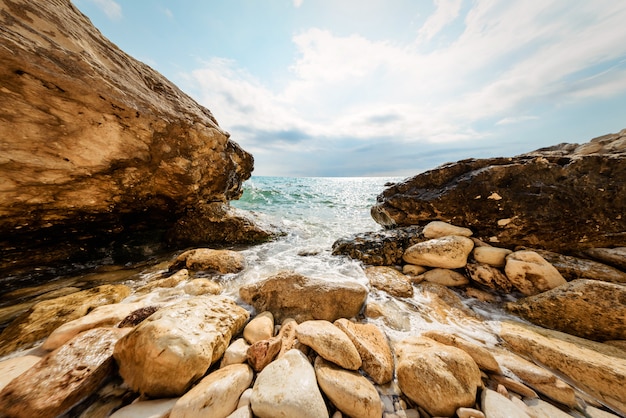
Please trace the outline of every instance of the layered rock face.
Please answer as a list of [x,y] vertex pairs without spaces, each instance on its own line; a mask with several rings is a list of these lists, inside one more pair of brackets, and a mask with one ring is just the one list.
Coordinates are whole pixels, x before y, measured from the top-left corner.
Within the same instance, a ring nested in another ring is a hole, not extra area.
[[[22,0],[6,0],[0,6],[0,189],[0,246],[7,250],[0,268],[39,261],[50,261],[93,252],[94,243],[102,244],[122,235],[151,230],[170,230],[170,238],[194,241],[190,236],[181,237],[180,228],[188,235],[190,230],[184,226],[204,213],[203,206],[212,202],[225,203],[240,196],[242,182],[248,178],[253,168],[253,157],[228,138],[229,134],[221,129],[209,110],[201,106],[153,69],[127,55],[110,42],[67,0],[53,0],[38,4]],[[246,236],[231,237],[227,239],[245,242]],[[204,237],[213,236],[204,230]],[[209,210],[211,218],[216,210]]]
[[376,205],[371,210],[372,216],[379,224],[389,227],[425,224],[429,221],[439,220],[470,227],[479,239],[502,246],[525,245],[562,253],[571,253],[594,247],[618,247],[626,245],[626,222],[623,211],[626,204],[626,191],[623,181],[626,177],[626,129],[619,133],[596,138],[583,145],[563,144],[511,158],[471,159],[444,165],[411,178],[390,187],[378,196]]

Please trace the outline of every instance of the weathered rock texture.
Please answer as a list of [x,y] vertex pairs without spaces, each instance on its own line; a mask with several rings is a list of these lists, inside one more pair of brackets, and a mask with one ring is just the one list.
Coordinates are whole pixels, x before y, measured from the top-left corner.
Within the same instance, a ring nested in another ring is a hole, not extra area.
[[388,227],[426,224],[429,220],[440,220],[471,228],[476,237],[505,246],[525,245],[563,253],[573,252],[592,247],[613,247],[626,245],[626,223],[623,218],[626,205],[626,195],[622,178],[626,178],[626,129],[617,134],[602,136],[582,145],[563,144],[511,158],[470,159],[444,165],[396,184],[379,195],[371,211],[373,218],[379,223]]
[[[194,232],[185,226],[200,216],[212,216],[216,210],[203,211],[203,205],[212,202],[225,202],[240,197],[242,182],[248,178],[253,168],[253,157],[228,138],[229,134],[220,128],[211,113],[154,70],[124,53],[108,40],[67,0],[52,0],[39,4],[23,0],[6,0],[0,6],[0,184],[0,246],[6,250],[0,268],[24,262],[57,260],[72,256],[93,254],[87,244],[110,242],[112,236],[156,229],[166,230],[177,224],[170,236],[176,239],[189,239],[176,231]],[[245,237],[210,233],[194,229],[208,237],[245,240]]]

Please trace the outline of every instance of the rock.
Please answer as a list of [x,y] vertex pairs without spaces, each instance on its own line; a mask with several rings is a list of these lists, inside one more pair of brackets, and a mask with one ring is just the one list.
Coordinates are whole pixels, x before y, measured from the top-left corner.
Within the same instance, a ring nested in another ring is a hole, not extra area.
[[400,228],[382,231],[359,233],[347,238],[343,238],[336,241],[332,246],[332,255],[345,255],[361,261],[366,265],[379,266],[389,266],[401,264],[403,255],[406,249],[414,244],[425,240],[422,233],[422,227],[416,226],[412,226],[405,228]]
[[580,388],[609,406],[623,412],[626,412],[626,386],[622,384],[626,378],[626,354],[621,350],[609,346],[559,332],[522,324],[510,322],[503,322],[500,331],[500,335],[511,348],[522,355],[527,356],[556,371],[569,378]]
[[475,403],[477,388],[482,386],[481,376],[479,368],[469,355],[463,351],[454,347],[446,346],[428,338],[418,337],[408,337],[395,345],[397,360],[396,372],[400,388],[407,397],[420,406],[433,416],[452,416],[459,407],[471,407]]
[[[418,276],[427,271],[428,270],[426,267],[414,265],[412,264],[405,264],[403,267],[402,273],[409,276]],[[413,282],[413,277],[409,279]]]
[[274,319],[272,313],[267,311],[259,314],[250,321],[245,327],[243,333],[243,337],[249,344],[253,344],[259,341],[268,339],[274,336]]
[[209,416],[216,418],[224,418],[234,412],[241,394],[251,385],[254,373],[247,364],[233,364],[217,370],[205,377],[195,386],[181,397],[175,404],[168,418],[197,418]]
[[626,246],[620,246],[622,247],[610,248],[589,248],[583,251],[588,256],[606,264],[613,266],[623,271],[626,271]]
[[474,288],[470,287],[465,287],[465,296],[469,298],[474,298],[482,302],[495,303],[499,301],[499,297],[489,292]]
[[618,415],[613,414],[596,408],[588,404],[584,411],[588,417],[593,418],[619,418]]
[[533,295],[544,291],[549,290],[566,283],[565,279],[561,275],[557,269],[535,252],[534,251],[517,251],[512,253],[506,257],[505,273],[510,282],[521,292],[526,295]]
[[251,399],[251,405],[254,415],[260,418],[291,417],[312,418],[328,418],[328,412],[317,384],[315,372],[308,360],[300,351],[295,349],[289,351],[285,355],[273,362],[257,375],[253,388]]
[[435,221],[430,222],[424,227],[423,232],[424,237],[428,239],[439,238],[452,235],[469,237],[472,235],[472,231],[468,228],[452,225],[446,222]]
[[119,328],[123,328],[128,327],[132,328],[139,324],[154,313],[161,307],[157,306],[146,306],[133,311],[121,321],[117,326]]
[[626,273],[608,265],[591,260],[574,257],[543,250],[533,249],[536,252],[556,268],[567,281],[578,279],[587,279],[598,280],[617,283],[626,283]]
[[38,362],[41,360],[41,357],[34,355],[26,355],[0,361],[0,391],[14,379],[28,370]]
[[204,295],[217,295],[221,293],[223,289],[220,284],[205,278],[197,278],[190,281],[184,285],[184,291],[189,295],[195,296]]
[[456,413],[458,417],[459,418],[485,418],[485,415],[480,411],[472,408],[468,408],[462,407],[457,409]]
[[258,312],[271,311],[276,322],[290,317],[299,322],[312,319],[323,319],[329,321],[333,321],[339,318],[350,318],[355,316],[359,313],[367,295],[367,288],[356,282],[345,281],[340,282],[309,278],[293,272],[282,272],[263,280],[242,286],[239,291],[240,297],[247,303],[252,305]]
[[351,417],[358,418],[380,418],[382,415],[382,404],[376,388],[364,377],[357,372],[341,369],[335,365],[322,359],[322,357],[317,357],[315,361],[315,372],[319,386],[323,392],[338,410]]
[[245,268],[245,260],[242,254],[238,252],[230,250],[217,250],[206,248],[199,248],[191,250],[185,251],[176,258],[169,267],[170,271],[176,270],[182,267],[192,271],[214,271],[222,274],[237,273]]
[[365,269],[365,273],[371,286],[378,289],[386,292],[393,296],[400,297],[411,297],[413,294],[413,289],[410,281],[405,275],[393,268],[384,266],[374,266]]
[[45,350],[51,351],[59,347],[81,332],[91,329],[101,327],[112,327],[118,324],[131,313],[144,306],[142,302],[135,303],[119,303],[99,306],[86,315],[82,317],[66,323],[55,329],[43,343],[42,348]]
[[240,408],[239,408],[232,413],[226,418],[253,418],[252,412],[250,406],[245,406]]
[[224,367],[233,364],[241,364],[247,362],[247,352],[250,345],[242,338],[238,338],[229,345],[225,351],[220,364],[220,367]]
[[[458,295],[448,287],[433,283],[424,282],[416,285],[416,296],[414,299],[426,301],[419,305],[419,310],[413,310],[427,322],[437,321],[443,323],[454,323],[459,321],[466,322],[474,322],[478,327],[482,319],[479,315],[466,306]],[[405,316],[408,313],[404,312]]]
[[128,386],[135,391],[150,397],[172,397],[181,395],[197,380],[203,376],[211,365],[222,357],[233,335],[239,333],[250,315],[246,310],[236,305],[232,299],[222,296],[198,296],[160,309],[133,330],[116,345],[114,355],[119,367],[119,372]]
[[570,418],[571,415],[562,411],[551,404],[540,399],[529,399],[524,401],[529,411],[529,415],[533,418]]
[[502,351],[498,351],[493,353],[504,373],[508,376],[513,376],[533,388],[538,392],[562,404],[572,407],[577,407],[578,405],[575,392],[571,386],[559,379],[551,372],[521,357],[510,352]]
[[281,339],[278,337],[274,337],[266,340],[257,341],[250,346],[247,351],[246,356],[247,361],[254,370],[255,372],[259,372],[275,359],[280,351],[281,347]]
[[138,401],[123,407],[118,410],[111,415],[110,418],[168,418],[172,409],[179,398],[172,398],[168,399],[159,399]]
[[506,263],[506,258],[512,251],[508,249],[504,248],[495,247],[487,246],[475,246],[475,247],[472,253],[473,257],[478,263],[487,264],[494,267],[504,267]]
[[534,399],[538,397],[537,393],[529,387],[522,383],[512,378],[500,375],[495,374],[490,376],[491,380],[498,385],[504,386],[508,391],[512,391],[525,398]]
[[402,259],[408,263],[424,266],[433,267],[447,268],[451,269],[464,267],[467,261],[467,258],[471,251],[474,245],[472,240],[466,237],[460,236],[448,236],[440,238],[432,239],[413,245],[406,250]]
[[104,285],[50,300],[46,300],[38,303],[17,318],[7,326],[0,335],[0,356],[5,355],[20,348],[27,348],[37,341],[48,336],[54,330],[65,323],[80,318],[98,306],[116,303],[120,301],[130,294],[130,288],[124,285]]
[[493,290],[509,293],[513,287],[507,276],[498,269],[488,264],[469,262],[466,266],[466,270],[469,276],[472,280]]
[[[136,394],[129,390],[118,376],[115,377],[90,396],[83,402],[80,403],[66,415],[78,418],[109,418],[114,412],[119,410],[125,405],[134,400],[134,404],[139,403]],[[150,416],[149,408],[145,415]],[[174,402],[167,410],[168,414]],[[137,415],[130,415],[136,418]]]
[[[93,392],[114,373],[114,363],[112,356],[114,345],[129,330],[113,328],[97,328],[80,334],[66,344],[49,354],[35,365],[11,381],[0,393],[0,404],[3,408],[2,413],[13,418],[56,417]],[[42,388],[34,391],[33,388]]]
[[457,272],[453,270],[442,268],[435,268],[425,272],[422,276],[425,281],[438,284],[445,286],[452,287],[457,286],[461,286],[465,285],[469,283],[469,279],[462,274]]
[[[501,247],[530,246],[566,254],[589,248],[626,246],[623,214],[626,207],[626,196],[621,185],[621,179],[626,178],[626,165],[624,161],[626,153],[626,130],[616,134],[597,138],[584,145],[563,144],[511,158],[470,159],[446,164],[395,184],[381,193],[371,211],[374,220],[385,227],[401,227],[424,224],[429,221],[438,220],[471,228],[475,236],[487,242],[497,242]],[[595,151],[589,152],[591,146]]]
[[250,399],[252,395],[252,388],[249,388],[244,391],[240,397],[237,405],[237,409],[238,409],[244,406],[250,406]]
[[410,319],[406,312],[400,304],[399,302],[394,299],[381,300],[381,303],[370,302],[365,306],[364,313],[365,317],[374,319],[381,318],[383,323],[394,330],[401,331],[409,331],[411,327]]
[[371,377],[374,382],[380,385],[388,383],[393,379],[394,365],[393,357],[390,346],[384,333],[376,326],[372,324],[362,324],[352,322],[344,318],[334,322],[335,325],[348,336],[356,348],[362,361],[361,369]]
[[491,418],[531,418],[526,412],[506,397],[490,389],[483,389],[481,397],[481,407],[486,417]]
[[329,322],[324,320],[310,320],[299,324],[296,328],[296,336],[301,343],[310,347],[318,353],[321,357],[346,369],[352,370],[356,370],[361,367],[362,361],[358,352],[355,346],[347,335],[336,326]]
[[458,348],[462,350],[472,357],[480,369],[491,372],[500,373],[500,368],[498,363],[488,349],[466,340],[462,338],[448,333],[437,331],[429,331],[422,334],[422,336],[432,339],[440,343]]
[[176,287],[180,283],[189,279],[189,271],[186,269],[182,269],[171,275],[171,276],[154,280],[139,288],[134,292],[137,294],[145,294],[150,292],[157,288],[172,288]]
[[281,341],[281,347],[279,352],[278,357],[282,357],[285,353],[294,348],[298,348],[299,344],[296,337],[296,332],[297,322],[292,318],[287,318],[282,322],[280,330],[277,336]]
[[548,291],[513,302],[506,304],[507,310],[537,325],[575,335],[579,337],[598,341],[626,339],[626,287],[622,285],[594,280],[578,279]]
[[[14,248],[4,254],[0,268],[26,266],[36,263],[103,257],[101,249],[109,250],[114,240],[117,248],[139,234],[150,235],[158,242],[162,240],[162,231],[168,230],[206,202],[226,202],[242,195],[241,186],[253,170],[253,157],[228,138],[229,134],[221,129],[209,110],[201,106],[153,69],[127,55],[109,41],[67,0],[35,5],[25,0],[7,3],[0,21],[3,30],[0,45],[3,114],[7,115],[0,129],[4,144],[0,165],[0,183],[3,187],[0,203],[0,248]],[[202,229],[190,229],[187,234],[202,234],[209,224]]]

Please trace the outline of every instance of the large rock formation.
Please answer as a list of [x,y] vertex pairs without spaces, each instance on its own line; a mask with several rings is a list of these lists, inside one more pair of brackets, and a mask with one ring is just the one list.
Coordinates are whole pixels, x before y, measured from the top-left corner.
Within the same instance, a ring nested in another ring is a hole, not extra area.
[[[38,3],[21,0],[5,0],[0,5],[0,188],[0,245],[4,250],[0,268],[86,255],[93,257],[95,248],[109,243],[142,231],[166,231],[176,226],[169,236],[188,242],[198,242],[187,235],[195,230],[184,226],[203,214],[203,206],[213,202],[225,203],[240,196],[242,182],[248,178],[253,168],[253,157],[228,138],[229,134],[221,129],[209,110],[201,106],[154,70],[124,53],[108,40],[67,0],[54,0]],[[215,210],[209,210],[211,219],[207,228],[215,227]],[[230,241],[246,241],[246,237],[228,235]],[[210,233],[202,231],[204,237],[211,237]]]
[[525,245],[563,253],[571,253],[593,247],[626,246],[626,221],[623,216],[626,205],[626,191],[623,180],[626,176],[626,129],[619,133],[596,138],[583,145],[563,144],[511,158],[470,159],[444,165],[393,185],[378,196],[376,205],[371,210],[372,216],[378,223],[387,227],[420,225],[436,219],[471,228],[477,237],[500,246]]

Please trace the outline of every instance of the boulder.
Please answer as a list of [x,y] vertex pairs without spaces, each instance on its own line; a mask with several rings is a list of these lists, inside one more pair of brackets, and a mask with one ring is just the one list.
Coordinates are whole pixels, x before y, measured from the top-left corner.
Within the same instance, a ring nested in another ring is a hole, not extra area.
[[209,416],[213,418],[225,418],[235,411],[241,394],[251,385],[254,373],[247,364],[233,364],[215,371],[203,378],[199,383],[177,400],[168,418],[199,418]]
[[242,286],[239,290],[240,297],[247,303],[252,305],[258,312],[269,311],[274,315],[274,319],[279,322],[290,317],[299,322],[314,319],[323,319],[331,322],[340,318],[350,318],[355,316],[359,313],[368,293],[366,288],[355,281],[337,281],[309,278],[293,272],[286,271],[257,282]]
[[197,278],[188,281],[184,286],[184,290],[186,294],[194,296],[205,295],[216,295],[220,294],[223,290],[220,284],[208,279],[204,278]]
[[241,253],[230,250],[218,250],[206,248],[198,248],[183,252],[173,261],[169,268],[170,272],[183,267],[191,271],[207,271],[216,272],[221,274],[236,273],[245,268],[245,259]]
[[395,297],[411,297],[413,294],[413,288],[407,276],[392,267],[382,266],[373,266],[365,269],[365,274],[369,280],[371,286],[377,289],[382,290]]
[[18,317],[7,326],[0,335],[0,356],[7,354],[19,348],[27,348],[37,341],[47,336],[60,326],[66,323],[82,317],[95,308],[99,306],[116,303],[120,301],[130,294],[130,287],[123,285],[104,285],[57,298],[40,302]]
[[[585,279],[599,280],[603,281],[626,284],[626,272],[599,262],[587,259],[564,255],[548,251],[532,249],[556,268],[566,280]],[[590,249],[591,252],[598,249]]]
[[340,329],[328,321],[322,320],[312,320],[303,322],[296,327],[296,335],[299,342],[311,348],[318,353],[321,357],[346,369],[352,370],[356,370],[360,368],[362,363],[359,353],[349,337]]
[[464,267],[467,262],[467,258],[474,246],[473,240],[463,236],[446,236],[439,238],[435,238],[419,243],[413,245],[406,250],[403,256],[403,260],[408,263],[417,265],[452,269]]
[[281,325],[280,330],[277,336],[281,341],[281,347],[279,352],[278,357],[280,357],[290,350],[294,348],[298,348],[302,345],[298,341],[296,335],[297,322],[292,318],[287,318],[283,320]]
[[469,237],[472,235],[472,231],[468,228],[452,225],[446,222],[436,221],[432,221],[425,226],[423,230],[423,234],[425,238],[429,239],[436,238],[453,235]]
[[626,206],[626,193],[623,193],[622,179],[626,178],[626,130],[619,133],[596,138],[583,145],[563,144],[511,158],[469,159],[443,165],[392,185],[381,193],[371,211],[374,220],[385,227],[404,227],[412,225],[422,225],[430,221],[438,220],[472,229],[475,236],[487,242],[495,242],[504,247],[512,248],[518,245],[540,248],[566,254],[588,248],[626,246],[626,232],[623,217]]
[[379,395],[373,384],[368,380],[357,372],[342,369],[333,364],[326,361],[320,357],[316,357],[314,368],[319,386],[323,392],[337,409],[347,416],[357,418],[380,418],[382,415],[382,403]]
[[538,362],[570,379],[577,386],[610,407],[626,414],[626,387],[623,383],[626,379],[626,354],[623,350],[603,344],[562,333],[520,323],[505,322],[501,324],[500,336],[508,345],[511,349]]
[[526,295],[533,295],[544,291],[549,290],[566,283],[565,279],[561,275],[556,268],[549,263],[537,253],[533,251],[524,250],[511,253],[506,258],[505,273],[510,282],[522,293]]
[[489,372],[500,373],[500,368],[496,360],[488,349],[475,343],[466,340],[458,336],[439,331],[429,331],[422,334],[422,336],[432,339],[440,343],[458,348],[469,354],[479,367],[479,368]]
[[497,392],[490,389],[486,389],[482,391],[481,398],[481,407],[486,417],[493,418],[532,418],[523,407],[518,406],[505,396]]
[[442,344],[426,337],[409,337],[396,344],[395,349],[397,360],[396,372],[400,388],[406,396],[433,416],[453,416],[458,407],[470,407],[475,404],[477,389],[482,386],[481,375],[479,368],[470,356],[460,349]]
[[[0,158],[0,247],[5,248],[0,268],[26,266],[70,258],[75,260],[103,256],[102,247],[110,252],[112,243],[130,242],[138,236],[162,242],[164,231],[182,229],[193,220],[207,202],[227,202],[240,196],[242,183],[249,177],[253,168],[253,157],[228,138],[229,134],[221,129],[209,110],[201,106],[153,69],[127,55],[105,38],[69,0],[58,0],[37,4],[24,0],[4,3],[0,19],[1,103],[3,152]],[[203,228],[186,228],[186,238],[206,238],[206,230],[216,228],[215,224],[203,223]],[[218,232],[218,238],[231,239]]]
[[513,286],[505,274],[500,269],[488,264],[476,262],[469,262],[466,266],[466,270],[470,278],[474,281],[493,290],[509,293]]
[[361,369],[372,378],[374,382],[380,385],[385,384],[391,381],[393,377],[394,365],[393,357],[390,346],[385,335],[376,325],[370,324],[363,324],[352,322],[342,317],[333,323],[348,336],[355,346],[362,361]]
[[250,400],[251,407],[255,416],[261,418],[290,417],[313,418],[329,418],[324,400],[318,387],[314,369],[304,354],[298,350],[292,349],[280,358],[273,362],[257,375]]
[[422,227],[414,226],[401,228],[372,232],[359,233],[350,237],[339,239],[332,246],[332,255],[345,255],[361,261],[365,264],[375,266],[381,265],[390,266],[402,263],[402,256],[407,248],[414,244],[425,240],[422,233]]
[[60,415],[93,392],[113,374],[115,366],[112,355],[116,342],[129,331],[128,329],[106,328],[97,328],[80,334],[63,346],[52,352],[28,370],[11,381],[0,393],[0,401],[3,416],[19,418],[30,418],[35,417],[52,418]]
[[245,363],[247,359],[247,352],[250,345],[242,338],[238,338],[229,345],[225,351],[222,358],[220,363],[220,367],[224,367],[233,364],[238,364]]
[[509,249],[496,247],[486,246],[476,246],[473,251],[472,255],[475,261],[479,263],[487,264],[494,267],[504,267],[506,263],[506,256],[513,252]]
[[271,312],[262,312],[252,319],[245,327],[243,331],[243,337],[249,344],[253,344],[259,341],[271,338],[274,334],[274,319]]
[[169,418],[171,411],[178,399],[179,398],[169,398],[165,399],[142,400],[123,407],[119,409],[109,416],[111,418]]
[[463,286],[469,283],[469,279],[462,274],[456,271],[444,268],[434,268],[423,273],[420,277],[425,281],[438,284],[445,286],[452,287],[459,286]]
[[277,336],[264,340],[257,341],[248,347],[246,354],[246,358],[248,363],[255,372],[259,372],[275,359],[281,350],[282,342],[281,338]]
[[211,365],[222,357],[232,337],[241,331],[249,316],[248,312],[234,303],[233,299],[223,296],[198,296],[160,309],[135,328],[116,345],[114,355],[119,367],[119,372],[128,386],[135,391],[150,397],[169,397],[180,396],[196,381],[204,375]]
[[556,288],[536,295],[524,298],[506,305],[508,310],[535,324],[584,338],[598,341],[615,340],[626,340],[626,287],[622,285],[594,280],[578,279]]
[[590,257],[599,261],[615,267],[623,271],[626,271],[626,245],[621,247],[611,248],[589,248],[584,251],[584,254]]
[[29,369],[34,365],[41,360],[41,357],[34,355],[23,355],[25,356],[16,357],[0,361],[0,391],[14,379]]

